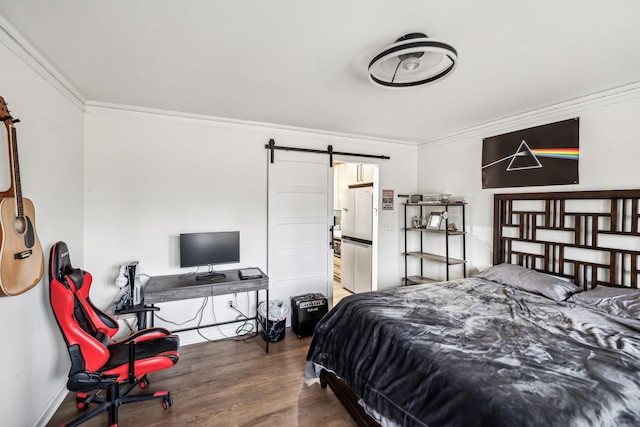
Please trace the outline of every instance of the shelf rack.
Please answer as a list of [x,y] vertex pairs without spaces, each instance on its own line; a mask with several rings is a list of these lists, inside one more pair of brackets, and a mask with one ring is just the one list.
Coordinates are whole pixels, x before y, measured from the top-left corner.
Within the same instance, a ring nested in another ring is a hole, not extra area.
[[[445,280],[450,280],[450,266],[458,265],[462,265],[463,271],[463,277],[466,277],[466,241],[465,220],[466,203],[404,203],[404,253],[403,251],[405,272],[403,285],[431,283],[442,281],[437,279],[424,276],[424,269],[423,260],[446,264]],[[444,220],[444,229],[430,229],[423,227],[417,227],[409,226],[408,221],[408,209],[412,209],[419,208],[419,214],[421,218],[427,212],[432,212],[434,207],[443,209],[447,214]],[[440,235],[445,237],[445,254],[432,253],[424,251],[424,239],[430,235]],[[461,230],[456,231],[449,231],[449,209],[461,208],[462,222]],[[450,256],[450,251],[449,238],[452,236],[461,236],[462,240],[461,248],[462,258],[457,258]],[[412,257],[420,259],[420,274],[408,276],[408,259]],[[411,233],[416,233],[420,233],[420,243],[419,250],[409,250],[408,237]]]

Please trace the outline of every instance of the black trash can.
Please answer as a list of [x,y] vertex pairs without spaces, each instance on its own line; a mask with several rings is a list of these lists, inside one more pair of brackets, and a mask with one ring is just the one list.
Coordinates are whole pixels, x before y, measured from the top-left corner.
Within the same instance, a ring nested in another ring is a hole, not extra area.
[[261,333],[264,339],[270,342],[277,342],[284,339],[286,326],[286,318],[289,310],[287,304],[280,300],[269,300],[269,306],[268,319],[266,319],[267,315],[264,302],[259,303],[258,314],[259,322],[263,325]]

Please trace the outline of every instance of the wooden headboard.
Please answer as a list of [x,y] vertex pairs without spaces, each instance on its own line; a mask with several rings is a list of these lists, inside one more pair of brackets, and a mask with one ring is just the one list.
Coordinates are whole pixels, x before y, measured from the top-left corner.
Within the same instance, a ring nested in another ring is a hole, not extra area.
[[494,195],[494,264],[511,263],[568,278],[586,290],[600,285],[638,288],[640,248],[639,208],[640,190],[613,190],[609,191],[594,191],[498,194]]

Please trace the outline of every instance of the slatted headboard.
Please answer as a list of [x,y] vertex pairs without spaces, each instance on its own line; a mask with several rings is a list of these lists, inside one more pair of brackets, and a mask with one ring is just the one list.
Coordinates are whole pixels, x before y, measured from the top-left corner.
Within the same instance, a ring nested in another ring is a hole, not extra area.
[[610,191],[589,191],[542,193],[494,194],[494,264],[511,263],[569,278],[575,283],[587,290],[597,285],[618,286],[638,288],[640,252],[640,214],[639,210],[640,190],[614,190]]

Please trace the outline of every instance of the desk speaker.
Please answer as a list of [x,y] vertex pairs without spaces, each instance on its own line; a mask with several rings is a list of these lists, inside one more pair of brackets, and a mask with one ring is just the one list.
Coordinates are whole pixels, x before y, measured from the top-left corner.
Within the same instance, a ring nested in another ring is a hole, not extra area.
[[293,332],[300,338],[313,335],[315,327],[321,318],[327,313],[328,309],[327,299],[323,294],[317,293],[311,293],[303,295],[291,297],[291,324]]

